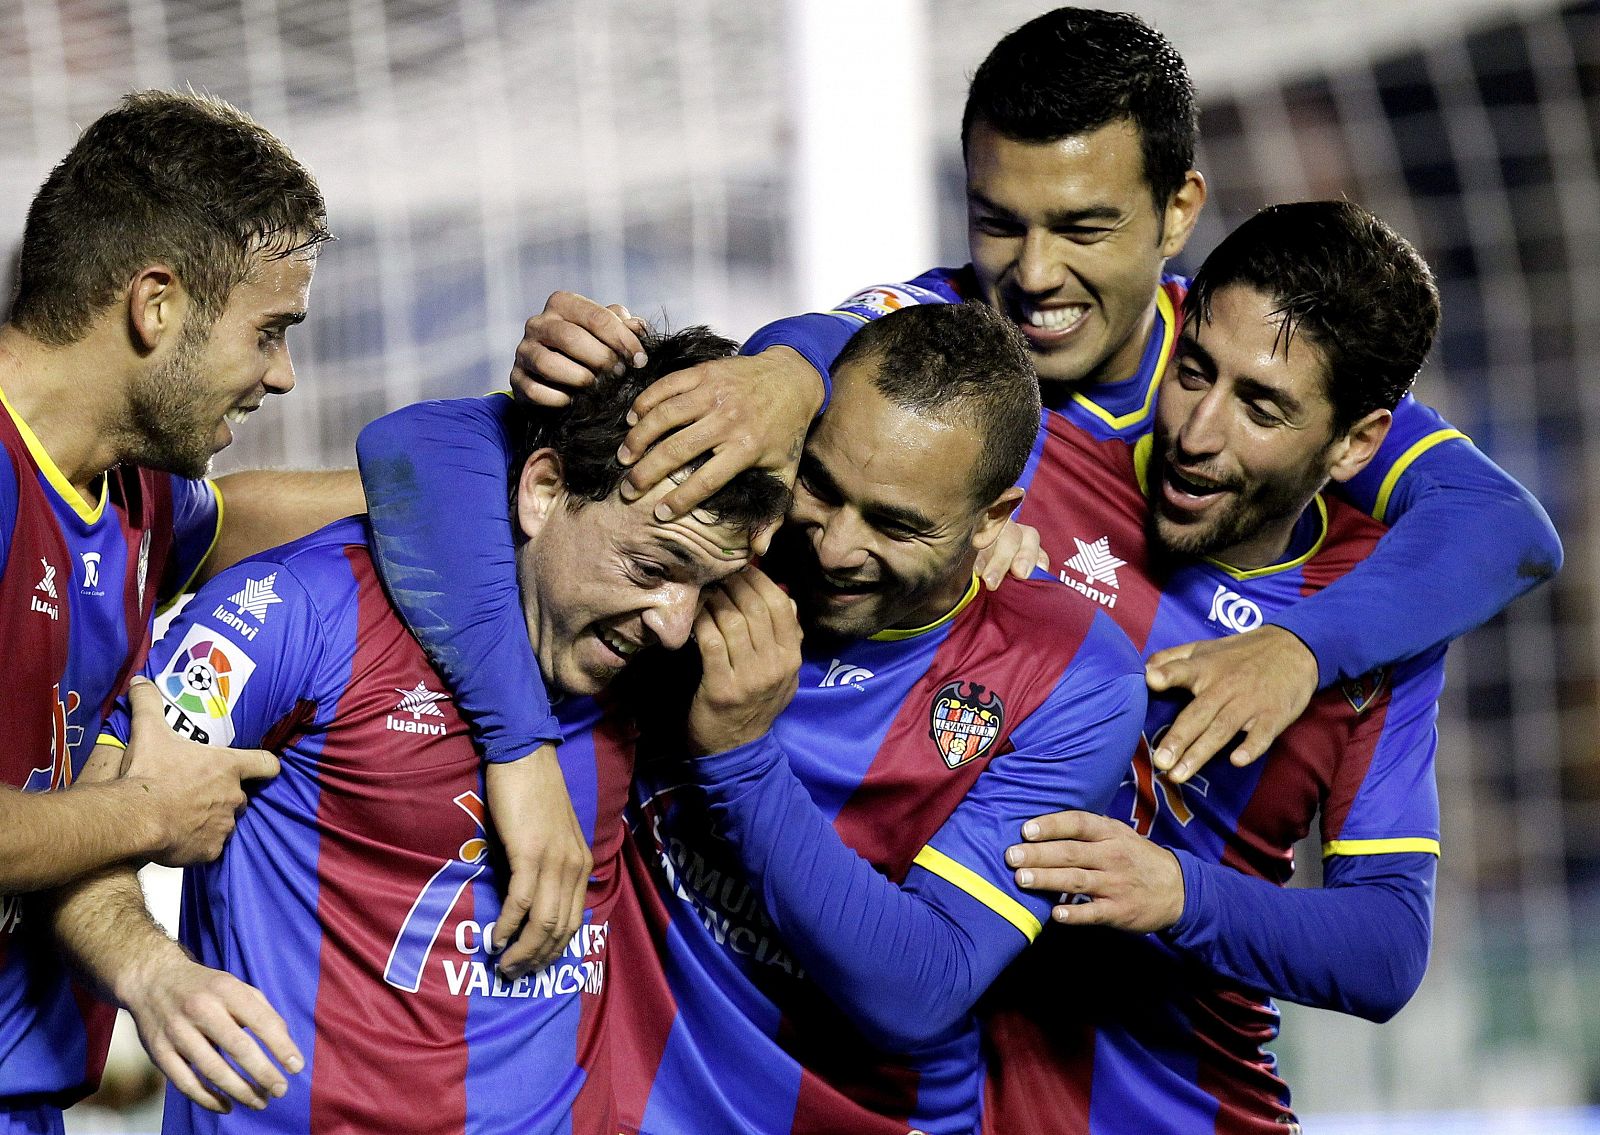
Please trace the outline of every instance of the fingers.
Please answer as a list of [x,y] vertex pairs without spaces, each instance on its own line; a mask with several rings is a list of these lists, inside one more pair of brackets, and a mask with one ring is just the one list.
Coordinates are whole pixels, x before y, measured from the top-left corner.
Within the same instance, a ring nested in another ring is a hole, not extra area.
[[1152,755],[1152,762],[1157,769],[1166,773],[1170,782],[1181,784],[1201,768],[1234,737],[1239,734],[1245,723],[1240,719],[1237,709],[1215,697],[1200,695],[1187,705],[1161,739],[1159,747]]
[[1098,814],[1077,810],[1068,810],[1040,816],[1026,822],[1022,829],[1022,835],[1030,844],[1061,840],[1086,840],[1103,838],[1116,827],[1116,822]]
[[1098,873],[1082,867],[1058,867],[1054,868],[1021,868],[1014,873],[1018,887],[1030,890],[1071,894],[1092,893],[1097,889],[1096,880]]
[[209,1111],[225,1114],[231,1111],[231,1101],[224,1095],[212,1089],[201,1081],[186,1061],[164,1037],[152,1037],[147,1039],[145,1047],[154,1064],[174,1087],[190,1100]]
[[[595,301],[575,293],[559,291],[549,296],[543,316],[556,318],[546,320],[544,326],[551,331],[545,342],[574,345],[578,349],[569,356],[584,362],[595,372],[608,369],[620,375],[627,366],[642,367],[647,360],[635,328],[642,328],[642,321],[635,320],[622,305],[602,306]],[[541,318],[537,316],[529,322],[529,333]]]
[[[629,420],[633,428],[625,440],[625,445],[635,455],[643,452],[663,433],[674,426],[662,428],[661,423],[673,420],[672,414],[685,414],[684,406],[664,414],[660,412],[665,405],[697,389],[707,376],[707,363],[672,372],[651,383],[636,397],[630,410]],[[699,415],[698,411],[688,411],[687,415],[676,419],[677,426]],[[655,414],[655,422],[649,421]]]
[[131,717],[131,729],[137,731],[142,723],[146,723],[147,728],[159,728],[164,732],[169,732],[162,714],[163,701],[155,685],[144,676],[135,676],[130,682],[128,689]]
[[245,780],[269,779],[277,776],[281,770],[281,764],[279,758],[271,752],[258,749],[230,750],[240,779]]
[[1196,643],[1188,643],[1160,651],[1150,657],[1146,663],[1147,686],[1154,692],[1162,692],[1175,687],[1192,688],[1190,684],[1194,679],[1194,669],[1180,665],[1191,657],[1196,647]]
[[716,452],[724,436],[717,423],[703,417],[679,417],[688,404],[680,400],[662,406],[632,429],[617,453],[622,464],[632,464],[625,482],[631,490],[643,493],[686,464],[703,454]]
[[678,518],[692,512],[751,465],[743,450],[729,447],[719,451],[693,472],[657,504],[655,514],[660,519]]

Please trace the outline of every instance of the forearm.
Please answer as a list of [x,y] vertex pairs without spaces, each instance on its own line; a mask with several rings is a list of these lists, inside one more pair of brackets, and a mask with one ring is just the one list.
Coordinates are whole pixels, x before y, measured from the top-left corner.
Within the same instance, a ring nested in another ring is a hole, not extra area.
[[365,511],[366,505],[358,473],[353,469],[313,471],[249,470],[217,477],[216,484],[224,502],[218,538],[194,583],[201,583],[243,559],[310,533],[338,519]]
[[519,758],[561,737],[528,635],[518,591],[508,504],[509,445],[497,411],[511,408],[509,397],[416,404],[369,423],[358,438],[358,456],[369,499],[374,546],[388,594],[445,679],[490,762]]
[[185,953],[151,918],[133,866],[116,866],[94,873],[45,896],[53,932],[79,972],[117,1004],[126,1006],[134,994],[145,984],[144,975],[161,961]]
[[1416,460],[1381,503],[1383,517],[1393,525],[1370,556],[1341,579],[1269,620],[1297,635],[1318,659],[1320,687],[1358,678],[1377,668],[1410,658],[1474,629],[1559,570],[1563,554],[1559,536],[1536,499],[1468,443],[1458,440],[1436,448]]
[[1179,922],[1161,934],[1171,945],[1228,979],[1290,1001],[1383,1021],[1394,1015],[1413,994],[1425,971],[1430,941],[1435,856],[1416,853],[1372,857],[1386,862],[1356,865],[1343,885],[1320,888],[1283,888],[1177,850],[1184,877],[1185,905]]
[[778,744],[769,735],[756,743],[699,760],[713,810],[782,938],[811,976],[873,1040],[891,1049],[909,1049],[936,1037],[960,1021],[1002,966],[1026,943],[1019,931],[995,919],[968,896],[931,875],[919,874],[927,890],[921,895],[894,884],[843,842],[790,770]]
[[144,805],[142,784],[132,781],[81,784],[62,791],[25,793],[10,787],[0,788],[0,894],[19,894],[60,885],[115,863],[149,856],[158,844],[151,817]]

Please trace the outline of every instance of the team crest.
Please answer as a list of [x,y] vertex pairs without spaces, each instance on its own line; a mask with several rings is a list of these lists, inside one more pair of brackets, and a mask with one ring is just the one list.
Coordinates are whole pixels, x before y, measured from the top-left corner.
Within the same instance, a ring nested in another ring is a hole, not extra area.
[[932,704],[930,735],[947,767],[954,769],[987,753],[999,735],[1003,724],[1003,703],[997,694],[976,683],[965,683],[958,680],[946,684],[937,694]]
[[1343,683],[1341,689],[1352,708],[1358,715],[1366,711],[1377,698],[1386,683],[1387,671],[1380,669],[1355,680]]

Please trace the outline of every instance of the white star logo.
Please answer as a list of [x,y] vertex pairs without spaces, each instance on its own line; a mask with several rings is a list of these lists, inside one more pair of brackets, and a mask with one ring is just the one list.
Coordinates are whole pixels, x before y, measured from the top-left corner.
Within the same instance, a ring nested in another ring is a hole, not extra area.
[[1114,589],[1121,589],[1115,569],[1127,564],[1110,553],[1108,537],[1102,537],[1090,544],[1073,537],[1078,550],[1076,555],[1067,561],[1066,566],[1082,575],[1086,583],[1093,584],[1101,581]]
[[248,580],[243,588],[227,599],[242,613],[249,613],[260,623],[264,623],[267,610],[271,605],[282,603],[282,599],[275,594],[274,587],[277,571],[260,580]]
[[444,716],[436,703],[449,699],[447,694],[429,690],[424,681],[419,680],[416,686],[408,690],[396,687],[395,692],[401,694],[401,700],[395,712],[410,712],[415,721],[423,716]]

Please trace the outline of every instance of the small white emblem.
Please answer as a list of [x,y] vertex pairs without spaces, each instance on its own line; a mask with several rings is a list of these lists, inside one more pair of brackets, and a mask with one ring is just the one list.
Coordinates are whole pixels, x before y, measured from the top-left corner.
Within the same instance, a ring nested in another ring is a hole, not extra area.
[[1109,546],[1109,538],[1103,536],[1092,543],[1087,543],[1077,538],[1073,538],[1078,550],[1076,555],[1066,562],[1066,566],[1079,573],[1087,584],[1103,583],[1114,589],[1120,589],[1116,569],[1127,563],[1112,555]]
[[818,688],[846,685],[853,686],[859,689],[863,683],[875,676],[873,672],[865,668],[846,663],[834,658],[827,672],[818,684]]
[[277,571],[260,580],[249,579],[241,590],[228,597],[228,602],[232,603],[240,613],[247,613],[253,616],[257,622],[264,624],[267,609],[272,605],[282,603],[282,599],[275,594],[274,587]]

